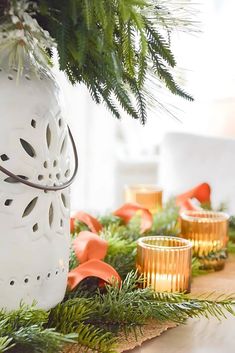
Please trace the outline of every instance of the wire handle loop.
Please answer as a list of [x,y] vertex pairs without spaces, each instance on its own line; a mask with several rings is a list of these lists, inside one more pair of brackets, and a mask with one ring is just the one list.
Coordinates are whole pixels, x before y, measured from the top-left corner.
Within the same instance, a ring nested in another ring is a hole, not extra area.
[[62,184],[57,186],[46,186],[31,182],[13,173],[0,165],[0,171],[12,178],[17,182],[19,182],[25,185],[33,188],[42,190],[47,191],[58,191],[66,188],[70,186],[73,182],[77,174],[78,168],[78,155],[75,142],[69,126],[67,124],[68,131],[72,146],[74,156],[75,164],[74,171],[72,176],[69,180]]

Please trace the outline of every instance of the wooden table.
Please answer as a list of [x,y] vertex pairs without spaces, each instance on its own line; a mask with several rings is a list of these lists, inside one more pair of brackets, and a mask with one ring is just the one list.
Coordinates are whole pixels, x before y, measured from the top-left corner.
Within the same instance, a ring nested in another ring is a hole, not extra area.
[[[192,319],[188,321],[186,325],[181,325],[175,329],[170,329],[161,335],[161,336],[143,343],[142,346],[131,351],[133,353],[235,353],[235,318],[228,314],[227,316],[227,320],[223,319],[220,323],[215,319]],[[232,256],[228,261],[224,270],[195,278],[193,282],[192,291],[194,293],[202,293],[214,291],[229,293],[235,293],[235,256]]]

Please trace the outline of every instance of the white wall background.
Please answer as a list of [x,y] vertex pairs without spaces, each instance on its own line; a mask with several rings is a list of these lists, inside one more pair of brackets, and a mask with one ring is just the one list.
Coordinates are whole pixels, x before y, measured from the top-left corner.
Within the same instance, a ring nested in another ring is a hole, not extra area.
[[58,75],[65,97],[68,119],[71,125],[78,145],[80,165],[78,178],[72,189],[72,209],[81,209],[98,212],[102,212],[117,206],[122,200],[122,191],[124,183],[139,182],[153,182],[157,180],[157,155],[160,142],[167,131],[176,130],[193,132],[197,133],[235,137],[235,54],[234,43],[235,23],[234,19],[235,1],[231,0],[202,0],[200,5],[202,24],[202,33],[197,36],[178,34],[174,37],[173,43],[179,68],[184,70],[182,74],[182,79],[187,81],[186,89],[194,95],[195,103],[187,103],[181,99],[171,98],[178,111],[177,115],[181,121],[162,115],[157,111],[151,114],[145,127],[125,116],[122,121],[116,121],[104,107],[95,105],[84,87],[71,87],[64,76],[60,72]]

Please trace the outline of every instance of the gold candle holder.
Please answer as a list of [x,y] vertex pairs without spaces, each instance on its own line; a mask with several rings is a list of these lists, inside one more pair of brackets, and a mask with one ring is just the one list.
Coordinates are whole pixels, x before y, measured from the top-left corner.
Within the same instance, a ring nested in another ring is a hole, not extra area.
[[228,223],[229,217],[226,213],[220,212],[207,211],[201,210],[203,211],[183,211],[180,216],[181,230],[181,236],[186,239],[190,240],[193,244],[193,252],[195,256],[201,258],[201,262],[204,268],[211,268],[217,270],[223,269],[225,262],[225,256],[207,256],[211,253],[218,253],[225,249],[226,249],[228,240]]
[[137,242],[137,268],[139,273],[143,275],[143,286],[152,288],[157,292],[190,292],[191,280],[192,246],[191,242],[187,240],[175,237],[161,236],[150,236],[141,238]]
[[156,213],[158,210],[162,208],[162,189],[156,186],[152,185],[139,184],[137,185],[129,185],[125,187],[125,201],[128,202],[138,203],[139,204],[143,207],[149,209],[152,213]]

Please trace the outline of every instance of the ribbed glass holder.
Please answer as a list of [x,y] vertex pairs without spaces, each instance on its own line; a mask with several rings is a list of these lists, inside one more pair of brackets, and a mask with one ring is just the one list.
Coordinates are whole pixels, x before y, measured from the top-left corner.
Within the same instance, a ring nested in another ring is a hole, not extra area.
[[148,209],[153,213],[155,213],[160,209],[162,208],[162,197],[163,191],[159,187],[152,185],[139,184],[135,185],[129,185],[125,186],[125,201],[128,202],[137,203],[144,207]]
[[143,286],[152,288],[157,292],[190,292],[191,280],[192,245],[190,241],[176,237],[160,236],[151,236],[140,238],[137,242],[137,268],[139,273],[143,275]]
[[212,253],[216,254],[227,247],[228,237],[228,224],[229,216],[225,213],[221,212],[205,211],[183,211],[180,216],[181,232],[181,236],[186,239],[190,240],[193,244],[193,251],[194,255],[200,258],[207,257],[204,262],[205,267],[209,268],[220,269],[224,267],[225,259],[220,257],[217,258],[208,256]]

